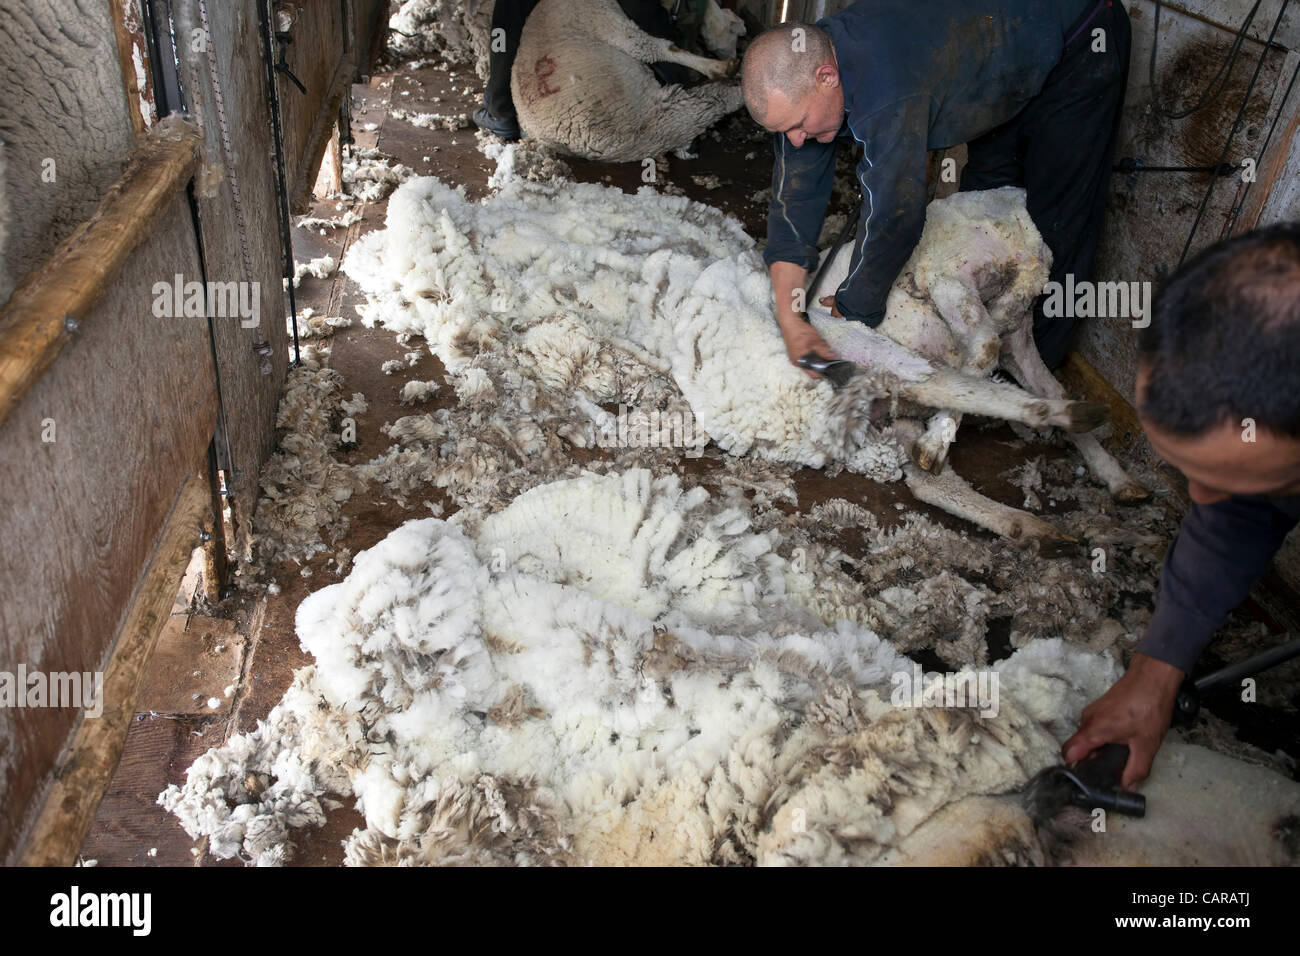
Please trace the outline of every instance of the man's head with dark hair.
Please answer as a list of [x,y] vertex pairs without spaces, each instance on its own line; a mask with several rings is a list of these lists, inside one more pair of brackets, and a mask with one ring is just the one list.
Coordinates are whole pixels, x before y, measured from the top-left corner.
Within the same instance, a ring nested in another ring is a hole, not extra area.
[[829,143],[843,123],[844,106],[837,62],[829,34],[814,25],[797,21],[787,21],[762,33],[750,44],[744,56],[741,78],[746,105],[756,122],[771,131],[788,135],[794,146],[801,146],[807,137]]
[[1186,263],[1160,288],[1151,319],[1139,342],[1138,411],[1155,451],[1186,474],[1193,499],[1207,503],[1234,494],[1300,494],[1300,223],[1270,227],[1211,246]]

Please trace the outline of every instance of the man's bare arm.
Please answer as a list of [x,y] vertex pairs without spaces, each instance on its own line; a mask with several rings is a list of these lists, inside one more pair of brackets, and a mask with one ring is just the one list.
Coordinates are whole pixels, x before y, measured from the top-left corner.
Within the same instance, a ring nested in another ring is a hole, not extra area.
[[[769,270],[774,291],[778,324],[792,364],[797,364],[798,359],[811,351],[827,359],[837,358],[835,354],[811,324],[805,321],[803,315],[803,291],[808,272],[797,264],[779,261],[771,263]],[[819,378],[817,373],[805,370],[810,377]]]

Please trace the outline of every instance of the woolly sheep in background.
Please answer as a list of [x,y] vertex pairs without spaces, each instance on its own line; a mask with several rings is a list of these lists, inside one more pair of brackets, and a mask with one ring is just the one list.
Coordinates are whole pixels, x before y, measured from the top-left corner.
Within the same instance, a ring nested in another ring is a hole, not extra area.
[[640,161],[670,151],[686,149],[695,138],[720,119],[741,107],[743,100],[738,82],[708,82],[688,88],[677,85],[660,86],[648,64],[655,62],[679,63],[717,81],[734,74],[738,62],[696,56],[643,32],[610,0],[542,0],[526,22],[512,73],[511,91],[522,130],[529,136],[566,153],[590,159],[614,162]]

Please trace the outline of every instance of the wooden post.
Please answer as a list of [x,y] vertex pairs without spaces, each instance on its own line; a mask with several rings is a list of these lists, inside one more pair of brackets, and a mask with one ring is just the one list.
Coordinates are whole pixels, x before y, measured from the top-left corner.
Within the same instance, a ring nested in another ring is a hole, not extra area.
[[[1280,72],[1274,97],[1279,103],[1275,127],[1265,155],[1255,171],[1256,182],[1251,184],[1240,213],[1231,231],[1235,235],[1251,231],[1261,224],[1296,216],[1296,206],[1300,201],[1300,132],[1300,79],[1285,103],[1280,102],[1300,64],[1300,52],[1292,51],[1287,54]],[[1239,188],[1246,189],[1244,182]]]
[[315,197],[319,202],[342,192],[342,159],[339,127],[336,123],[327,145],[313,191]]
[[[291,213],[298,216],[308,211],[313,188],[317,181],[315,174],[322,168],[322,158],[333,139],[337,139],[337,120],[344,96],[351,95],[351,80],[354,70],[354,62],[351,53],[343,53],[337,63],[326,94],[322,100],[301,156],[287,158],[287,162],[299,161],[298,167],[287,171],[289,178],[288,185]],[[340,160],[340,188],[341,192],[341,164]]]
[[139,0],[108,0],[126,98],[127,116],[137,141],[141,140],[154,118],[156,110],[152,79],[148,64],[147,44],[139,8]]

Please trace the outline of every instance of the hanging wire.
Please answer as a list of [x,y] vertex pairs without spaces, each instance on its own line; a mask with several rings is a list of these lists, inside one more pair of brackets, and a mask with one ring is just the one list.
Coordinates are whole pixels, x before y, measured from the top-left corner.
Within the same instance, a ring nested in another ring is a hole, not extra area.
[[[1225,161],[1242,119],[1265,60],[1291,0],[1283,0],[1269,36],[1265,43],[1236,115],[1231,126],[1222,151],[1216,164],[1221,164]],[[1178,265],[1182,265],[1186,258],[1217,181],[1217,177],[1212,177],[1205,192],[1179,258]]]
[[1197,102],[1188,109],[1176,112],[1165,109],[1161,104],[1156,82],[1156,66],[1162,5],[1161,0],[1154,0],[1155,11],[1152,44],[1149,62],[1149,83],[1152,93],[1152,106],[1157,114],[1168,119],[1182,119],[1214,103],[1226,88],[1236,61],[1239,55],[1245,38],[1257,12],[1263,0],[1256,0],[1244,23],[1236,33],[1233,45],[1216,74],[1210,81]]
[[[1300,74],[1300,63],[1297,63],[1282,99],[1270,125],[1269,130],[1256,158],[1257,170],[1262,164],[1278,122],[1288,102],[1297,79]],[[1246,183],[1233,209],[1228,222],[1227,233],[1231,233],[1244,206],[1246,197],[1256,180],[1252,180]]]

